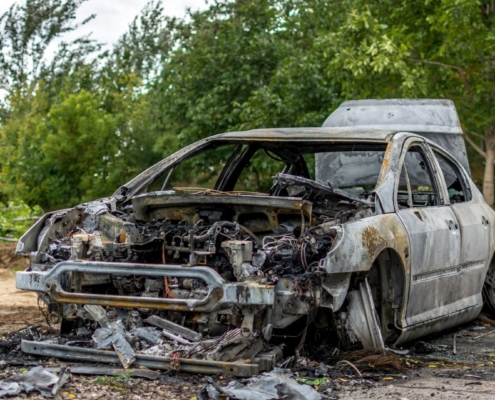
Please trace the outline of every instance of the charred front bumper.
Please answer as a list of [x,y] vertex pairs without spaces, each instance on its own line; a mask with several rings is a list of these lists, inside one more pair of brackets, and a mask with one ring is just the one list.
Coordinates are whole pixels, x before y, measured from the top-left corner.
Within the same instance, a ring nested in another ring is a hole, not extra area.
[[[201,266],[185,267],[174,265],[158,265],[127,263],[97,262],[79,262],[67,261],[56,264],[50,271],[22,271],[16,273],[16,288],[47,294],[55,302],[70,304],[89,304],[105,306],[135,308],[148,308],[160,310],[208,312],[214,311],[224,304],[267,306],[274,304],[275,296],[275,286],[250,281],[230,283],[223,280],[220,275],[210,268]],[[87,293],[82,293],[82,282],[85,276],[96,274],[100,276],[133,275],[156,277],[174,277],[199,279],[206,283],[208,291],[202,299],[188,299],[123,296]]]
[[[18,289],[36,291],[48,305],[57,304],[52,309],[61,314],[55,317],[68,320],[78,318],[88,305],[119,309],[157,310],[194,315],[215,315],[233,305],[241,310],[242,317],[240,326],[217,337],[206,336],[190,346],[195,349],[203,347],[215,351],[209,342],[213,342],[216,347],[226,346],[229,340],[233,343],[249,342],[249,347],[256,349],[251,357],[238,358],[228,354],[235,354],[235,345],[223,350],[212,356],[202,355],[200,359],[178,352],[171,356],[154,356],[149,354],[135,354],[133,364],[139,365],[201,373],[219,373],[247,377],[265,370],[270,370],[282,359],[282,352],[278,347],[264,348],[271,334],[272,325],[266,319],[268,309],[272,310],[276,302],[276,286],[257,282],[255,277],[251,280],[240,282],[225,282],[213,268],[201,266],[190,267],[174,265],[156,265],[132,263],[86,262],[65,261],[57,264],[48,271],[19,271],[16,276],[16,285]],[[130,275],[155,278],[170,277],[200,280],[206,284],[207,290],[202,298],[183,298],[153,297],[92,293],[84,283]],[[73,360],[99,362],[118,362],[120,356],[117,352],[57,345],[50,343],[26,343],[22,347],[23,351],[32,354],[54,356]],[[257,322],[261,314],[264,318],[263,327]],[[282,291],[279,296],[286,297]]]

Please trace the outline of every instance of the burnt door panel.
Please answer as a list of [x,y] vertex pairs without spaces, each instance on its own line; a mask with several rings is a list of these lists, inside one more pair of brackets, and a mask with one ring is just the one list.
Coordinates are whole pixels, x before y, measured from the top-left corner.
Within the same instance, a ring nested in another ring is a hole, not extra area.
[[432,149],[446,186],[448,193],[450,206],[456,216],[459,225],[460,245],[460,258],[458,266],[459,281],[457,297],[464,299],[465,304],[471,303],[482,304],[481,293],[487,265],[491,257],[489,256],[490,238],[489,226],[485,207],[472,199],[472,192],[469,181],[457,162],[439,149]]
[[438,206],[418,209],[402,210],[398,213],[408,232],[410,244],[411,275],[408,306],[406,313],[406,322],[408,326],[444,316],[457,310],[459,306],[457,266],[459,262],[460,250],[460,243],[459,226],[452,210],[447,206]]
[[453,211],[446,200],[446,189],[432,154],[424,143],[412,143],[401,158],[401,174],[397,184],[397,212],[405,227],[409,237],[410,253],[410,283],[408,301],[406,312],[406,325],[410,326],[443,317],[458,310],[458,279],[457,268],[460,258],[460,244],[459,225]]
[[485,222],[485,208],[476,205],[472,202],[455,204],[451,206],[459,222],[461,247],[459,269],[459,275],[460,282],[458,296],[478,304],[482,304],[482,299],[481,294],[487,268],[490,261],[489,252],[489,243],[490,239],[489,230],[489,226]]

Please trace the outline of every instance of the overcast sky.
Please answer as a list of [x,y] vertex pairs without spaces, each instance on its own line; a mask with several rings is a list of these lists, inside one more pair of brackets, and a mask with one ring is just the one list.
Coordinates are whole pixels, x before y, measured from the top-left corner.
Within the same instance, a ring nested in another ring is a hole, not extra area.
[[[133,19],[147,3],[149,0],[87,0],[80,8],[78,12],[78,20],[80,21],[92,14],[96,14],[95,18],[84,26],[80,28],[74,33],[64,36],[64,41],[69,41],[85,34],[92,32],[92,38],[100,42],[111,44],[115,42],[126,30],[129,24]],[[162,0],[166,14],[170,16],[183,16],[187,7],[194,10],[203,9],[207,7],[204,0]],[[22,2],[18,0],[0,0],[0,15],[7,11],[12,4]]]

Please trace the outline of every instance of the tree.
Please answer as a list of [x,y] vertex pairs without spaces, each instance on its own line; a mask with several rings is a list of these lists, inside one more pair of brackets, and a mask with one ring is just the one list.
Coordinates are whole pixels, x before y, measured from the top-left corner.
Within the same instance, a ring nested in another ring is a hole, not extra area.
[[122,36],[114,46],[111,52],[107,55],[106,63],[103,69],[103,73],[122,75],[132,73],[141,78],[145,84],[150,83],[160,72],[163,66],[167,61],[173,45],[173,29],[171,29],[176,20],[165,16],[162,1],[151,0],[143,9],[139,15],[135,17],[133,21],[129,26],[127,31]]
[[[3,84],[7,92],[5,112],[0,125],[0,193],[9,199],[22,199],[30,205],[40,204],[45,210],[64,207],[97,197],[110,195],[119,185],[134,176],[158,158],[151,152],[154,143],[152,126],[148,117],[149,107],[142,90],[142,80],[133,70],[150,70],[145,55],[140,56],[141,62],[126,62],[118,45],[111,58],[107,52],[95,57],[101,46],[85,36],[71,43],[62,42],[53,58],[48,63],[44,58],[48,44],[55,38],[78,27],[73,22],[77,7],[85,0],[28,0],[24,6],[15,5],[1,18],[4,23],[1,30]],[[140,22],[160,20],[149,6],[145,11]],[[151,24],[147,23],[141,29],[149,29]],[[135,23],[130,31],[135,32],[137,28]],[[136,36],[133,43],[140,43]]]
[[328,67],[328,75],[342,84],[343,97],[347,98],[426,97],[449,98],[455,101],[468,143],[486,160],[483,181],[483,194],[488,204],[494,204],[495,121],[493,110],[495,98],[494,62],[495,52],[494,7],[492,1],[462,0],[435,0],[406,2],[374,1],[354,0],[351,4],[346,20],[339,29],[320,37],[318,43]]
[[[77,8],[84,0],[26,0],[26,6],[11,9],[0,21],[4,86],[10,88],[0,125],[0,195],[4,201],[19,195],[31,205],[38,202],[46,209],[73,204],[95,196],[109,195],[119,185],[158,159],[198,139],[226,131],[278,126],[318,126],[344,99],[406,97],[452,98],[456,103],[474,160],[485,159],[484,195],[489,203],[493,204],[493,161],[495,157],[495,115],[491,112],[495,91],[492,75],[494,38],[493,25],[494,11],[490,2],[470,0],[417,0],[412,2],[300,0],[216,1],[206,11],[190,12],[184,19],[166,18],[160,1],[150,1],[111,51],[100,53],[98,44],[85,37],[71,44],[62,43],[51,63],[40,61],[50,40],[77,26],[72,22]],[[267,185],[272,164],[254,160],[251,166],[254,190]],[[34,4],[46,7],[39,15],[34,12]],[[226,157],[218,151],[216,162],[219,166]],[[82,154],[76,151],[77,147],[88,149]],[[74,159],[85,167],[70,164]],[[477,178],[478,166],[471,164]]]
[[[118,186],[142,170],[143,158],[149,160],[151,145],[146,146],[146,121],[140,119],[143,103],[132,99],[132,85],[127,94],[113,101],[120,104],[120,110],[115,107],[112,113],[106,111],[100,106],[101,100],[92,93],[82,90],[77,94],[60,93],[60,101],[51,106],[48,113],[34,114],[32,118],[23,118],[19,120],[20,125],[8,124],[4,130],[5,135],[22,133],[22,137],[17,137],[17,146],[11,146],[2,150],[10,153],[8,157],[9,161],[4,167],[1,178],[5,185],[4,190],[13,196],[18,196],[30,204],[39,204],[45,209],[61,208],[96,198],[110,195]],[[35,97],[34,104],[43,102],[42,87]],[[5,142],[10,142],[6,136]]]
[[[338,28],[339,11],[342,7],[340,2],[287,0],[281,1],[264,0],[256,2],[232,1],[214,3],[208,10],[190,14],[186,20],[172,20],[167,23],[166,29],[173,33],[173,44],[159,78],[150,88],[150,96],[159,123],[157,127],[158,139],[154,150],[166,156],[178,148],[201,138],[226,131],[278,126],[319,126],[340,101],[338,84],[331,82],[326,75],[326,67],[321,61],[321,57],[313,51],[314,42],[320,32]],[[253,162],[251,168],[253,174],[269,180],[271,164]],[[259,180],[253,190],[259,189],[265,184]],[[223,157],[219,154],[218,163]]]
[[[68,32],[73,31],[93,19],[94,14],[79,23],[74,23],[76,16],[76,11],[85,0],[26,0],[25,4],[21,5],[17,3],[11,6],[7,12],[0,16],[0,88],[5,90],[9,93],[23,88],[27,85],[34,84],[41,77],[46,66],[46,50],[53,40]],[[87,38],[81,38],[74,42],[77,44],[87,42]]]

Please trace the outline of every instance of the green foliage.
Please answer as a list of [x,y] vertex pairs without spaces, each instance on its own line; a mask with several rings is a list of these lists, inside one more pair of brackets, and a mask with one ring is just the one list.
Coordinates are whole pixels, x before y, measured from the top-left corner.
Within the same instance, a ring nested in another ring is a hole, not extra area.
[[[51,63],[45,62],[46,50],[53,39],[77,28],[77,9],[85,0],[25,0],[25,4],[13,7],[0,20],[0,84],[9,92],[0,111],[0,200],[21,198],[28,205],[40,204],[45,210],[70,206],[92,198],[110,195],[117,187],[162,157],[196,140],[225,131],[282,126],[319,126],[342,100],[353,98],[426,97],[454,99],[466,130],[481,133],[481,147],[491,145],[484,138],[485,132],[495,131],[493,62],[495,41],[493,5],[487,0],[348,1],[298,0],[216,1],[205,11],[191,12],[183,19],[165,17],[161,1],[150,1],[112,50],[100,54],[99,45],[87,37],[61,44]],[[188,172],[178,173],[178,184],[211,184],[212,175],[226,162],[226,153],[219,150],[207,159],[190,160]],[[265,190],[276,167],[275,161],[256,156],[238,189]],[[482,158],[470,150],[475,180],[480,180]],[[200,170],[207,161],[214,163],[213,172],[191,175],[190,170]]]
[[94,383],[99,385],[108,386],[115,389],[127,389],[129,386],[129,382],[134,372],[135,371],[129,371],[125,372],[121,372],[118,376],[105,376],[107,375],[97,376],[93,381]]
[[11,201],[6,204],[0,203],[0,237],[18,239],[32,224],[36,219],[42,215],[42,211],[40,207],[37,206],[32,208],[26,204],[18,200],[16,201]]
[[[129,86],[128,92],[113,93],[111,113],[102,107],[100,98],[84,90],[76,94],[60,93],[47,112],[37,112],[36,106],[27,118],[9,120],[1,132],[0,140],[11,145],[1,149],[0,153],[8,160],[0,174],[0,179],[4,184],[4,192],[13,196],[20,196],[29,204],[39,204],[45,209],[65,207],[87,200],[111,195],[118,186],[138,173],[144,164],[154,159],[149,150],[151,146],[146,130],[148,124],[142,114],[146,106],[143,97],[136,101],[133,97],[133,86]],[[41,91],[35,97],[32,105],[44,102]]]
[[300,383],[318,387],[329,379],[325,377],[316,378],[314,379],[310,379],[299,377],[295,379]]
[[190,15],[190,20],[180,21],[168,25],[175,32],[176,49],[164,65],[161,76],[151,90],[155,98],[163,99],[158,106],[163,135],[157,140],[156,150],[165,155],[181,146],[210,135],[231,130],[279,126],[319,126],[339,101],[339,89],[326,78],[326,67],[318,60],[319,55],[314,52],[313,43],[320,31],[337,28],[339,20],[336,16],[339,5],[317,0],[304,2],[293,0],[280,1],[262,0],[254,2],[231,1],[215,4],[203,12]]
[[492,68],[495,42],[494,11],[491,5],[475,0],[430,0],[406,2],[374,1],[355,0],[342,26],[336,31],[319,38],[319,47],[328,49],[324,54],[329,67],[327,72],[343,83],[343,95],[347,98],[376,97],[420,97],[449,98],[455,101],[462,121],[468,129],[483,133],[487,127],[495,124],[495,117],[490,107],[495,98],[495,85]]
[[[24,4],[15,3],[0,18],[0,47],[2,51],[0,55],[0,88],[7,90],[17,89],[33,83],[42,75],[45,68],[45,53],[51,42],[65,33],[73,31],[93,19],[94,15],[78,23],[74,23],[77,9],[85,0],[26,0]],[[80,43],[81,39],[74,43]]]

